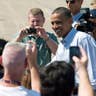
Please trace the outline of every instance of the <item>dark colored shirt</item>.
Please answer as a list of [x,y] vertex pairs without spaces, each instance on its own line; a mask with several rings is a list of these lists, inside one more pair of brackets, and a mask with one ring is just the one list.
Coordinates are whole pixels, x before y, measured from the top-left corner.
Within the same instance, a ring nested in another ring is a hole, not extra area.
[[[32,40],[32,41],[36,42],[38,51],[37,56],[37,61],[39,62],[37,62],[39,66],[45,65],[46,64],[50,62],[51,60],[51,56],[52,58],[51,53],[52,53],[50,49],[47,45],[45,40],[44,39],[39,37],[37,38],[33,36],[28,36],[24,38],[23,37],[22,42],[26,43],[28,40]],[[50,33],[47,32],[50,38],[56,42],[58,43],[56,36],[54,34]]]

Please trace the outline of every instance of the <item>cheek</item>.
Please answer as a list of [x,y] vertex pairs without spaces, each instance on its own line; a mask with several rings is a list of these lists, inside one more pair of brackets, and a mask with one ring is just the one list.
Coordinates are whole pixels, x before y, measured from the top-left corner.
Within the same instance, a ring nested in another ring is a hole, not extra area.
[[44,22],[39,22],[39,24],[38,25],[42,27],[43,27]]
[[33,25],[34,24],[30,21],[32,20],[27,21],[29,22],[29,25]]
[[67,30],[67,26],[63,26],[62,28],[64,32],[65,31]]
[[31,25],[35,24],[34,23],[31,18],[29,19],[28,20],[29,24]]
[[51,25],[53,30],[54,30],[54,26],[52,25]]
[[68,27],[66,26],[64,26],[63,29],[63,34],[61,35],[66,35],[68,31]]

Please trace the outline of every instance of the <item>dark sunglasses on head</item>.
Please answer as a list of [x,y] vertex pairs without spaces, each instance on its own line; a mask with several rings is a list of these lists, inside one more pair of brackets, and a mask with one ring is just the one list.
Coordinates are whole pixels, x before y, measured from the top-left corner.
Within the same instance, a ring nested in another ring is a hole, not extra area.
[[70,3],[69,2],[72,4],[75,3],[75,0],[66,0],[66,3]]

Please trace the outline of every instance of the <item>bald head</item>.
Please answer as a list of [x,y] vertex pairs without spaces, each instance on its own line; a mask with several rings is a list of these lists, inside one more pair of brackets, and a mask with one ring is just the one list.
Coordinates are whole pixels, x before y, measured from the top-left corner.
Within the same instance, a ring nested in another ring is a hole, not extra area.
[[2,59],[3,57],[2,62],[4,67],[7,68],[5,67],[10,68],[12,67],[17,68],[19,66],[23,66],[23,65],[25,62],[26,54],[25,49],[25,45],[21,43],[15,42],[10,42],[7,44],[6,45],[3,52]]

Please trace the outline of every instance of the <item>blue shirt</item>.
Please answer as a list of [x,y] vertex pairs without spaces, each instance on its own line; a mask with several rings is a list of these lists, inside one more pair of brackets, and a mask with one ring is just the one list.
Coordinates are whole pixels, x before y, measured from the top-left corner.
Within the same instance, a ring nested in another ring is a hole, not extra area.
[[96,9],[92,9],[91,11],[90,9],[90,15],[91,13],[92,17],[96,18]]
[[78,21],[82,15],[80,12],[78,13],[71,18],[73,18],[73,22],[76,21]]
[[22,86],[12,87],[0,85],[0,96],[41,96],[41,93],[38,92],[34,90],[30,90]]
[[[54,57],[52,61],[57,60],[63,60],[67,62],[71,61],[69,59],[69,47],[72,46],[82,46],[85,50],[88,56],[88,68],[87,66],[90,81],[91,83],[92,86],[93,84],[93,88],[96,89],[96,42],[93,38],[93,37],[84,32],[78,31],[73,28],[68,34],[64,39],[63,37],[63,39],[58,46],[57,53],[56,51],[56,56]],[[76,77],[76,83],[79,83],[79,80],[77,76]]]
[[72,17],[73,20],[72,27],[76,27],[74,26],[79,23],[79,20],[82,15],[80,12],[78,13]]

